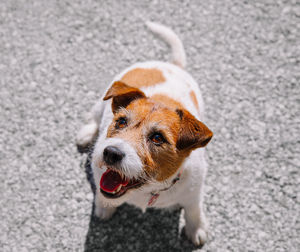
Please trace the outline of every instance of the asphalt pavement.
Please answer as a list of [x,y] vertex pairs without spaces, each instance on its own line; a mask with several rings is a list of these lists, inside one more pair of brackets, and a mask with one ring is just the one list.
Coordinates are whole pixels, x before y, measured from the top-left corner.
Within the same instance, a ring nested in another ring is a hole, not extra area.
[[[237,0],[167,1],[158,0],[148,1],[119,1],[73,0],[65,1],[1,0],[0,5],[0,188],[0,251],[9,251],[227,251],[282,251],[295,252],[300,251],[300,174],[300,143],[299,139],[300,125],[300,3],[292,0],[241,1]],[[210,223],[210,239],[202,249],[194,247],[179,230],[180,210],[162,210],[148,209],[145,214],[129,205],[121,206],[111,221],[104,222],[92,217],[93,193],[91,189],[89,167],[85,165],[87,156],[78,153],[75,144],[75,136],[82,124],[85,114],[102,94],[106,86],[116,74],[126,67],[138,61],[155,60],[167,61],[170,56],[169,48],[145,28],[146,19],[161,23],[173,28],[183,41],[187,55],[187,69],[198,82],[203,94],[206,107],[206,123],[214,133],[214,137],[207,147],[207,157],[209,165],[206,183],[205,209]]]

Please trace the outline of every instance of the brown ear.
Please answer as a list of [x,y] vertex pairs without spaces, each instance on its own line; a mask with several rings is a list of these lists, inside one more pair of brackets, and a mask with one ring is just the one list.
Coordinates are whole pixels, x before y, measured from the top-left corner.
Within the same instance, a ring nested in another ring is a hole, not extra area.
[[179,116],[181,120],[181,126],[176,146],[178,150],[188,149],[192,150],[197,148],[206,146],[211,139],[213,135],[213,134],[208,128],[208,127],[198,120],[186,110],[181,110],[177,109],[176,111]]
[[107,100],[113,98],[112,105],[112,110],[114,114],[120,107],[125,107],[135,99],[144,98],[146,97],[144,93],[140,90],[136,88],[129,86],[124,83],[120,81],[114,82],[107,92],[103,100]]

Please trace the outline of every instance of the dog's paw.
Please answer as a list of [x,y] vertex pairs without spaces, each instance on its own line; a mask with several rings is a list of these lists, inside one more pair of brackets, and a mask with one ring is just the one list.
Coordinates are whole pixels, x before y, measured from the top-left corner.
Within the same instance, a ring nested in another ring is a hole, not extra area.
[[89,146],[94,140],[97,135],[98,127],[96,123],[91,123],[83,126],[77,135],[76,143],[77,145],[78,151],[81,153],[87,152],[89,148]]
[[116,209],[115,207],[102,207],[96,206],[95,209],[95,213],[94,211],[95,216],[103,220],[107,220],[111,218],[114,213],[115,213]]
[[190,228],[186,226],[185,229],[185,233],[188,238],[192,241],[195,246],[201,246],[205,244],[208,238],[208,231],[206,229],[202,228]]

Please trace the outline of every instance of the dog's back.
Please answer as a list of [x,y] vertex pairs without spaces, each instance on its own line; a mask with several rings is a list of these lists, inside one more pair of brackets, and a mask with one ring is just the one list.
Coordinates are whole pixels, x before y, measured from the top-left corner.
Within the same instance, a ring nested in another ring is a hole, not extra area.
[[147,22],[146,24],[149,29],[165,41],[170,47],[172,56],[171,63],[156,61],[151,61],[134,64],[123,71],[114,78],[111,84],[117,81],[122,81],[131,86],[141,89],[147,96],[151,97],[152,95],[159,94],[165,95],[179,102],[191,112],[194,116],[200,120],[204,120],[204,105],[201,93],[197,84],[190,74],[183,70],[186,65],[186,54],[182,43],[178,36],[169,28],[165,26],[152,22]]

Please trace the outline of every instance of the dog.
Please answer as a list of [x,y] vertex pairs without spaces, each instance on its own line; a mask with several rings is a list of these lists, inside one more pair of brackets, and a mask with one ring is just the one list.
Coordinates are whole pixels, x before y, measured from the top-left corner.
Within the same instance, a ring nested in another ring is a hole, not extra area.
[[203,122],[204,106],[202,96],[197,83],[184,69],[186,62],[185,52],[181,41],[171,29],[157,23],[147,22],[148,28],[170,45],[172,52],[172,63],[153,61],[134,64],[116,76],[109,86],[101,100],[95,104],[86,123],[79,132],[77,138],[77,147],[82,150],[94,145],[91,164],[96,185],[95,204],[95,215],[103,219],[107,219],[111,217],[118,206],[125,202],[135,205],[145,211],[147,207],[163,208],[178,206],[184,208],[185,226],[185,232],[188,238],[196,245],[203,245],[207,239],[208,226],[203,207],[203,186],[207,168],[207,164],[205,160],[204,148],[212,138],[213,133]]

